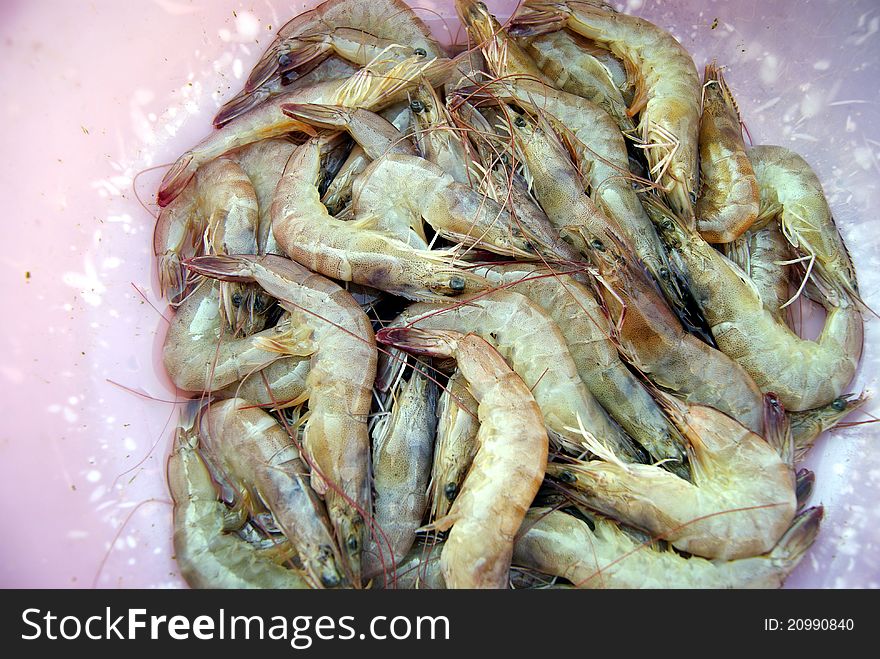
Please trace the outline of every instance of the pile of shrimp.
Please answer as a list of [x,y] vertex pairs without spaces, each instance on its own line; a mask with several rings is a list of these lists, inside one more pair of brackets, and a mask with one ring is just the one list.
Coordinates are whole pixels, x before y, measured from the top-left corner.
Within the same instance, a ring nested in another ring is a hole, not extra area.
[[[591,1],[526,1],[504,26],[477,0],[455,0],[469,45],[447,53],[402,0],[330,0],[286,23],[248,77],[245,88],[219,110],[211,134],[180,157],[161,182],[154,245],[162,291],[176,311],[162,352],[168,375],[193,398],[177,429],[166,475],[174,502],[174,547],[181,573],[192,587],[316,588],[779,587],[814,542],[824,511],[806,506],[816,477],[798,464],[820,435],[863,404],[867,396],[846,392],[861,358],[864,306],[853,266],[816,176],[802,157],[780,146],[746,146],[733,92],[715,61],[700,76],[690,54],[663,28]],[[792,303],[824,306],[825,327],[815,341],[798,335]]]

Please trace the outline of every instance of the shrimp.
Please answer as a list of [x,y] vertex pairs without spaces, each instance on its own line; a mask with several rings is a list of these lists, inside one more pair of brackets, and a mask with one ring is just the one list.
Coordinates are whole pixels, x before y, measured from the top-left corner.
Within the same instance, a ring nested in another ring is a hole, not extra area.
[[227,123],[252,110],[268,99],[283,93],[322,82],[349,78],[357,72],[357,68],[339,57],[332,56],[315,65],[307,71],[296,72],[292,71],[266,81],[263,85],[251,92],[243,90],[237,94],[220,108],[214,118],[213,122],[214,128],[221,128]]
[[724,245],[723,253],[748,276],[761,298],[765,309],[773,316],[777,323],[783,324],[787,323],[785,309],[788,297],[789,283],[788,266],[791,248],[774,221],[761,228],[747,231],[735,240]]
[[432,251],[416,249],[384,232],[366,228],[363,223],[342,221],[331,217],[321,202],[316,185],[320,172],[321,140],[313,139],[301,146],[291,159],[279,183],[272,209],[273,232],[278,243],[293,259],[315,271],[338,280],[355,282],[413,299],[442,300],[447,296],[478,291],[485,287],[484,280],[453,266],[453,254],[448,251]]
[[470,38],[481,50],[489,67],[496,77],[505,78],[511,76],[525,76],[545,84],[551,84],[550,80],[543,74],[529,54],[525,52],[521,46],[507,34],[483,2],[476,0],[455,0],[456,11]]
[[412,113],[416,143],[421,156],[439,167],[453,178],[456,183],[470,186],[473,175],[471,164],[472,157],[470,144],[466,136],[455,124],[447,108],[442,102],[432,86],[421,83],[411,95],[410,108]]
[[383,565],[392,566],[403,559],[412,546],[427,506],[427,489],[432,461],[436,418],[436,386],[416,368],[409,379],[401,384],[390,415],[382,418],[373,429],[373,453],[374,521],[379,532],[374,533],[371,545],[365,556],[365,574],[381,572]]
[[533,258],[536,252],[522,228],[514,222],[509,212],[487,197],[458,182],[436,165],[416,156],[389,153],[369,165],[355,185],[354,202],[362,218],[367,221],[374,217],[396,216],[424,218],[441,236],[468,246],[478,246],[496,253],[523,258]]
[[448,307],[426,304],[412,304],[390,326],[379,331],[377,337],[380,342],[415,352],[424,346],[420,337],[423,331],[448,330],[477,333],[492,344],[510,363],[515,372],[529,385],[542,413],[554,443],[575,454],[583,453],[584,447],[581,434],[576,430],[578,416],[587,428],[628,460],[640,461],[645,458],[627,435],[611,420],[580,378],[562,332],[544,311],[521,294],[500,289],[467,300],[462,304]]
[[711,243],[730,243],[755,223],[758,217],[760,196],[757,181],[744,144],[738,106],[719,68],[713,63],[705,67],[703,91],[703,107],[700,121],[699,142],[701,182],[700,194],[696,206],[697,228],[705,240]]
[[[218,286],[206,283],[192,293],[180,306],[170,324],[163,348],[163,363],[168,374],[178,388],[188,391],[208,392],[221,389],[280,359],[277,353],[260,348],[260,339],[270,339],[277,343],[283,343],[290,354],[309,355],[314,350],[308,332],[296,327],[288,320],[274,327],[240,338],[233,338],[224,332],[219,310]],[[264,322],[263,315],[257,315],[254,322]],[[255,324],[253,329],[260,330],[261,324]]]
[[233,484],[246,493],[244,505],[250,500],[262,502],[271,513],[279,527],[296,551],[306,576],[315,586],[332,587],[342,585],[340,559],[323,504],[308,485],[308,472],[300,457],[299,452],[285,429],[269,414],[252,406],[250,401],[237,398],[207,405],[201,415],[200,430],[203,449]]
[[442,550],[440,562],[445,583],[451,588],[507,588],[514,538],[529,507],[542,482],[547,462],[548,438],[541,412],[527,386],[490,344],[478,336],[445,331],[421,333],[422,346],[435,356],[455,357],[459,368],[478,404],[479,421],[478,448],[461,490],[447,515],[431,524],[433,529],[444,531],[452,528]]
[[218,498],[217,490],[208,469],[197,451],[199,433],[178,428],[172,453],[167,462],[167,481],[174,504],[174,553],[182,576],[192,588],[270,588],[303,589],[310,586],[297,572],[285,568],[273,561],[268,553],[259,551],[230,531],[235,518]]
[[[787,410],[801,411],[826,405],[839,396],[855,375],[863,344],[863,318],[855,304],[842,299],[837,307],[828,306],[823,332],[816,341],[802,339],[783,323],[779,323],[766,308],[760,294],[745,274],[672,213],[657,212],[654,217],[673,253],[679,261],[720,349],[743,367],[762,390],[775,392]],[[659,202],[648,200],[650,204],[660,208]]]
[[555,2],[539,0],[525,0],[523,13],[513,20],[510,33],[523,36],[544,33],[565,27],[607,48],[625,62],[629,80],[633,81],[636,91],[635,98],[627,113],[631,116],[639,115],[640,148],[644,149],[654,180],[664,192],[671,208],[685,221],[693,221],[693,205],[696,200],[698,169],[698,142],[701,89],[698,73],[689,54],[670,33],[643,19],[619,13],[599,2],[570,0]]
[[157,199],[160,206],[165,207],[178,196],[200,166],[232,150],[262,139],[280,136],[293,131],[314,135],[314,129],[304,123],[286,116],[282,106],[293,103],[314,103],[380,109],[401,100],[421,76],[433,81],[442,80],[448,75],[452,65],[449,59],[427,59],[415,56],[396,63],[380,59],[372,62],[348,79],[327,81],[291,91],[270,99],[251,111],[231,121],[183,154],[166,174],[160,186]]
[[[528,40],[526,49],[541,70],[556,88],[581,97],[592,102],[607,112],[624,134],[634,134],[635,126],[632,117],[627,114],[627,103],[609,67],[611,59],[620,66],[606,51],[604,61],[596,57],[596,48],[589,49],[582,38],[561,29],[560,31],[538,36]],[[624,72],[623,83],[627,79]]]
[[[542,186],[545,179],[557,190],[566,184],[576,196],[584,187],[578,183],[581,171],[590,192],[590,199],[627,241],[658,283],[672,306],[679,309],[685,306],[663,246],[631,185],[626,147],[622,135],[606,113],[587,100],[528,81],[514,81],[487,87],[488,92],[538,114],[539,122],[513,120],[513,129],[520,139],[516,142],[536,186]],[[557,138],[555,129],[574,135],[572,147],[577,155],[579,171],[575,171]],[[545,207],[549,216],[555,211]],[[555,171],[557,180],[551,180]]]
[[861,395],[848,394],[837,397],[829,404],[819,408],[800,412],[793,412],[789,413],[795,453],[795,460],[799,462],[803,459],[812,447],[815,441],[822,433],[835,427],[846,417],[863,406],[870,398],[863,392]]
[[462,483],[476,453],[479,424],[477,417],[477,402],[470,393],[460,371],[456,371],[450,378],[446,387],[440,396],[437,412],[438,420],[434,456],[429,487],[430,520],[434,521],[447,515],[450,505],[461,490]]
[[530,510],[523,525],[522,535],[515,544],[513,563],[566,579],[579,588],[778,588],[798,564],[815,540],[823,515],[823,507],[816,507],[801,513],[771,550],[758,556],[726,561],[712,561],[696,556],[687,558],[673,551],[638,544],[612,520],[591,515],[590,524],[565,512],[536,508]]
[[214,397],[218,399],[233,398],[242,398],[250,401],[257,405],[274,409],[281,409],[299,404],[305,400],[306,388],[306,381],[310,368],[310,361],[308,357],[295,357],[291,356],[277,359],[260,370],[251,372],[241,380],[213,392]]
[[304,61],[314,60],[316,56],[327,56],[331,51],[326,38],[335,28],[349,28],[352,33],[360,32],[362,36],[349,35],[353,42],[346,50],[344,41],[339,44],[355,59],[359,58],[369,40],[382,39],[393,40],[420,51],[422,57],[439,57],[443,55],[442,50],[423,23],[407,5],[399,0],[374,0],[366,4],[360,0],[327,0],[312,10],[298,15],[279,29],[275,39],[251,72],[245,85],[245,92],[250,93],[262,87],[267,83],[285,75]]
[[[426,543],[417,544],[410,551],[395,567],[394,576],[385,580],[384,584],[393,584],[396,589],[441,589],[447,589],[442,573],[440,559],[445,542],[435,542],[430,544]],[[374,587],[383,587],[383,581],[374,581]]]
[[841,297],[847,296],[860,303],[856,273],[848,251],[835,224],[819,179],[807,163],[798,154],[778,146],[757,146],[749,149],[748,155],[754,169],[760,191],[760,219],[777,216],[784,235],[796,250],[809,259],[807,272],[816,274]]
[[369,320],[348,292],[326,279],[285,258],[268,255],[256,257],[201,257],[188,262],[187,267],[196,272],[214,278],[258,283],[288,311],[300,317],[313,334],[314,350],[306,383],[309,401],[309,413],[304,432],[304,449],[312,470],[312,486],[325,500],[338,545],[343,550],[343,566],[355,587],[360,583],[361,553],[366,535],[363,515],[370,512],[368,415],[370,411],[377,359],[374,334]]
[[[619,232],[585,194],[572,165],[564,160],[558,141],[538,140],[524,144],[546,147],[551,152],[545,157],[536,157],[542,153],[536,149],[534,160],[530,157],[527,164],[534,181],[536,196],[564,238],[594,263],[599,272],[599,289],[611,317],[621,350],[627,360],[659,386],[677,393],[689,401],[713,406],[731,415],[752,430],[761,430],[760,391],[745,371],[726,356],[685,331],[665,302],[655,284],[618,238]],[[530,124],[520,116],[512,122],[516,130],[529,130]]]
[[711,407],[684,404],[669,396],[663,396],[669,416],[689,442],[689,453],[693,482],[688,482],[656,466],[623,463],[606,453],[607,460],[575,461],[571,464],[549,464],[547,473],[573,488],[578,501],[602,513],[642,529],[684,551],[708,558],[728,560],[759,555],[770,551],[791,524],[796,509],[795,472],[775,447],[728,416]]
[[684,438],[665,416],[650,394],[621,360],[612,339],[613,333],[610,323],[589,289],[566,274],[558,274],[531,264],[511,264],[482,267],[474,270],[494,284],[525,295],[540,307],[559,327],[565,338],[579,374],[597,400],[631,437],[644,447],[656,461],[669,460],[679,463],[666,465],[684,478],[688,477],[687,469],[683,464],[686,455]]
[[[180,259],[187,255],[187,245],[209,253],[249,253],[255,251],[259,225],[259,209],[253,185],[247,175],[235,161],[220,157],[203,168],[171,205],[161,210],[154,233],[154,253],[158,257],[160,292],[171,299],[172,303],[179,303],[187,290]],[[254,293],[225,285],[221,289],[221,309],[224,318],[236,331],[245,321],[245,314],[253,311]],[[232,297],[236,292],[243,303],[235,309],[232,304]]]

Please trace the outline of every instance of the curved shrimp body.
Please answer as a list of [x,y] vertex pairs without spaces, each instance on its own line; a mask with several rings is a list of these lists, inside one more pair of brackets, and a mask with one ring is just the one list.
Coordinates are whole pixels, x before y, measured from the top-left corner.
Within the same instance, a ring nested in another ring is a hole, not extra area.
[[855,374],[863,345],[863,319],[855,304],[843,301],[836,307],[828,306],[825,324],[820,337],[815,341],[801,339],[787,326],[777,321],[765,307],[759,293],[741,270],[705,241],[695,232],[687,229],[670,216],[660,224],[674,253],[684,266],[691,290],[702,310],[720,350],[736,361],[750,374],[762,391],[776,393],[787,410],[800,411],[828,404],[841,394]]
[[535,251],[520,227],[512,219],[509,212],[490,199],[457,182],[439,167],[421,157],[398,154],[389,154],[373,162],[365,171],[354,188],[354,201],[356,209],[369,209],[370,216],[402,215],[406,217],[422,217],[441,235],[469,246],[476,245],[497,253],[527,258],[535,257]]
[[627,114],[627,104],[606,63],[600,60],[574,35],[565,30],[561,30],[529,39],[526,49],[541,70],[551,81],[554,86],[561,90],[588,100],[600,107],[613,119],[620,131],[629,134],[634,133],[635,125],[631,116]]
[[429,487],[429,499],[431,506],[430,518],[432,522],[445,516],[459,492],[477,449],[477,437],[479,426],[477,415],[477,403],[469,391],[460,371],[456,371],[450,378],[446,387],[440,396],[437,411],[438,420],[434,456]]
[[675,552],[638,544],[612,520],[594,517],[592,527],[580,519],[560,511],[536,508],[529,511],[523,525],[524,532],[515,545],[513,563],[566,579],[579,588],[595,589],[614,588],[779,588],[815,540],[824,511],[821,507],[810,509],[801,514],[770,552],[759,556],[728,561],[712,561],[696,556],[686,558]]
[[324,506],[308,485],[308,470],[300,458],[299,452],[285,429],[269,414],[254,407],[250,401],[236,398],[211,404],[202,411],[200,429],[203,447],[226,476],[253,500],[262,502],[272,514],[276,522],[297,553],[305,573],[315,586],[333,587],[341,585],[343,580],[340,561]]
[[478,405],[479,422],[478,449],[460,492],[447,515],[434,523],[433,528],[440,530],[451,529],[442,551],[440,561],[445,583],[451,588],[507,588],[514,539],[529,506],[542,483],[547,462],[548,439],[541,413],[528,387],[491,345],[478,336],[447,332],[438,333],[432,338],[427,331],[421,338],[435,345],[431,352],[437,356],[454,357]]
[[179,427],[172,452],[167,464],[167,480],[174,504],[174,553],[183,578],[193,588],[284,588],[288,589],[307,588],[309,584],[296,572],[282,567],[235,535],[228,524],[232,518],[229,510],[218,498],[218,492],[207,467],[197,452],[197,433],[187,433]]
[[529,54],[512,38],[508,34],[489,11],[485,4],[477,0],[455,0],[456,11],[466,29],[471,40],[480,48],[491,71],[499,78],[506,78],[512,76],[525,76],[550,85],[551,80],[543,74]]
[[789,262],[791,249],[776,223],[772,222],[760,229],[747,231],[735,240],[724,245],[724,254],[748,276],[761,298],[765,309],[771,314],[778,323],[786,324],[785,311],[789,293],[789,277],[786,262]]
[[300,103],[323,104],[380,109],[399,101],[421,76],[433,81],[445,79],[451,69],[451,61],[447,59],[426,59],[422,57],[410,57],[398,63],[383,61],[372,62],[349,78],[341,80],[330,80],[294,90],[269,99],[251,111],[229,122],[180,157],[164,177],[156,199],[161,207],[166,206],[179,195],[199,167],[231,150],[262,139],[280,136],[293,131],[314,135],[314,129],[304,123],[286,116],[282,109],[285,104]]
[[800,254],[810,257],[812,272],[816,273],[841,296],[848,296],[856,301],[860,300],[855,269],[845,245],[835,224],[819,179],[804,159],[794,152],[779,146],[757,146],[749,149],[748,156],[754,168],[760,192],[761,218],[777,216],[784,235]]
[[760,197],[757,180],[745,148],[737,104],[719,69],[714,63],[706,66],[704,77],[702,115],[700,120],[699,141],[701,183],[700,194],[696,206],[697,228],[705,240],[711,243],[730,243],[755,223],[758,217]]
[[536,305],[519,293],[497,290],[447,308],[426,304],[411,305],[391,326],[380,331],[377,336],[381,342],[413,352],[430,348],[421,338],[423,331],[450,330],[475,333],[490,341],[509,362],[516,373],[529,385],[542,413],[553,440],[577,455],[584,449],[581,435],[576,429],[581,421],[585,427],[628,460],[638,461],[643,459],[640,451],[631,440],[609,417],[580,378],[564,337],[558,326]]
[[[442,50],[423,23],[407,4],[399,0],[377,0],[367,3],[357,0],[328,0],[312,10],[300,14],[279,29],[275,39],[250,74],[245,86],[245,92],[250,93],[317,57],[329,55],[331,47],[338,47],[356,61],[372,41],[386,39],[420,50],[424,56],[435,57],[442,56]],[[364,35],[348,34],[335,45],[330,37],[337,28],[347,28],[350,32]]]
[[213,122],[214,128],[221,128],[232,120],[249,112],[270,98],[304,87],[331,80],[338,80],[350,77],[356,73],[357,68],[348,62],[335,56],[332,56],[316,64],[313,68],[306,67],[309,71],[291,72],[269,79],[259,87],[251,92],[243,90],[228,101],[220,108],[214,118]]
[[806,411],[789,413],[791,432],[795,451],[794,460],[800,462],[812,447],[815,441],[822,433],[831,429],[838,425],[843,419],[863,406],[870,398],[863,393],[857,396],[853,394],[841,395],[829,404],[822,407]]
[[[160,291],[175,303],[181,300],[186,288],[180,260],[187,255],[187,246],[209,253],[249,253],[255,251],[259,224],[259,209],[254,189],[248,176],[237,163],[230,159],[220,158],[206,166],[175,201],[160,212],[154,235],[154,253],[158,257]],[[223,287],[223,314],[232,327],[237,328],[244,319],[230,304],[232,291]],[[249,296],[245,309],[252,309],[253,298]]]
[[556,273],[531,264],[513,264],[480,268],[475,271],[495,284],[524,295],[543,309],[558,326],[565,338],[579,374],[597,400],[631,437],[647,450],[654,459],[678,461],[679,465],[668,465],[687,478],[687,469],[683,465],[686,456],[684,439],[647,391],[621,360],[612,339],[613,331],[609,321],[589,290],[569,275]]
[[375,528],[370,549],[365,557],[365,573],[381,572],[383,567],[390,568],[403,559],[412,546],[427,506],[427,490],[433,455],[436,418],[436,386],[418,370],[414,370],[409,380],[402,382],[390,415],[382,418],[373,429],[373,450],[372,454]]
[[304,446],[312,472],[312,486],[324,498],[349,577],[356,586],[360,583],[361,553],[366,535],[364,516],[370,512],[368,415],[370,411],[377,359],[374,334],[368,318],[348,292],[326,279],[285,258],[269,255],[260,257],[204,257],[188,262],[187,267],[209,277],[258,283],[286,309],[299,318],[313,333],[315,349],[306,383],[309,400],[309,414],[304,433]]
[[656,466],[623,463],[613,459],[548,465],[548,474],[568,483],[581,494],[580,501],[602,513],[643,529],[655,536],[669,541],[677,548],[700,556],[727,560],[760,555],[770,551],[792,522],[796,508],[794,472],[777,450],[760,437],[718,410],[698,405],[685,406],[669,398],[668,403],[671,417],[690,444],[693,482],[688,482]]
[[643,19],[620,13],[599,2],[581,1],[545,2],[541,0],[528,0],[523,4],[527,12],[513,21],[513,33],[523,35],[551,31],[562,25],[608,49],[626,63],[628,75],[635,83],[636,97],[628,112],[632,116],[639,112],[638,128],[652,175],[665,193],[671,207],[681,218],[691,219],[697,190],[700,81],[696,68],[689,54],[670,33]]
[[333,218],[321,202],[317,187],[320,170],[321,141],[311,140],[300,147],[291,159],[280,182],[272,208],[273,230],[277,242],[291,258],[315,271],[338,280],[355,282],[413,299],[440,300],[447,296],[481,290],[486,285],[480,278],[453,267],[451,253],[416,249],[384,232],[364,228],[356,222],[346,222]]
[[291,356],[278,359],[262,369],[251,373],[241,380],[213,392],[215,398],[221,399],[230,398],[243,398],[261,407],[275,409],[282,409],[302,403],[307,396],[306,381],[310,368],[310,361],[308,357],[295,357]]
[[[284,344],[291,354],[308,355],[314,349],[308,336],[285,323],[243,338],[234,338],[224,331],[220,315],[218,286],[205,284],[188,296],[178,309],[170,324],[163,348],[163,361],[167,372],[177,387],[187,391],[207,392],[224,388],[267,366],[279,358],[277,353],[261,348],[261,340],[270,340]],[[255,323],[265,320],[262,316],[255,316]],[[255,324],[254,329],[261,329],[261,325]]]

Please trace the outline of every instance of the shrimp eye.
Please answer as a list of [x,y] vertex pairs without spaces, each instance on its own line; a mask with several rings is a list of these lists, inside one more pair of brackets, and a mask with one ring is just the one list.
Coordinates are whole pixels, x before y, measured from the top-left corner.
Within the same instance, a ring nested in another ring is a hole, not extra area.
[[775,408],[779,408],[780,404],[779,398],[774,395],[768,395],[768,402],[771,406]]
[[658,270],[660,275],[664,280],[668,280],[670,275],[669,271],[666,267],[662,267]]
[[453,501],[457,495],[458,489],[457,483],[450,482],[445,485],[444,490],[444,494],[448,501]]
[[340,579],[338,575],[334,574],[325,574],[321,576],[321,584],[328,588],[332,588],[336,587],[340,585]]
[[671,220],[665,219],[661,224],[662,229],[666,231],[671,231],[673,228],[673,224]]
[[451,290],[456,291],[461,291],[465,290],[466,284],[465,279],[461,277],[457,276],[453,276],[449,282],[449,286]]
[[283,67],[287,67],[291,65],[292,61],[288,53],[282,53],[278,58],[278,62],[279,66]]
[[558,477],[560,481],[571,484],[576,482],[576,478],[571,472],[567,471],[561,471]]
[[413,52],[415,56],[422,57],[426,57],[427,53],[425,49],[421,48],[415,48]]
[[354,534],[348,537],[346,543],[347,549],[353,552],[358,550],[359,546],[359,540]]
[[420,100],[416,99],[410,102],[410,107],[413,112],[420,113],[425,111],[425,104]]
[[240,307],[244,298],[240,292],[234,292],[231,298],[231,301],[234,307]]
[[518,127],[522,128],[526,126],[526,120],[521,116],[519,116],[515,118],[513,123]]
[[697,196],[695,192],[691,191],[689,194],[690,199],[693,204],[696,204],[697,200]]
[[262,313],[266,309],[267,305],[265,298],[261,295],[256,295],[254,301],[253,308],[256,313]]
[[601,240],[594,238],[590,241],[590,245],[595,249],[599,251],[603,252],[605,251],[605,247]]
[[833,401],[831,407],[836,411],[844,411],[847,407],[847,401],[842,398],[838,398]]

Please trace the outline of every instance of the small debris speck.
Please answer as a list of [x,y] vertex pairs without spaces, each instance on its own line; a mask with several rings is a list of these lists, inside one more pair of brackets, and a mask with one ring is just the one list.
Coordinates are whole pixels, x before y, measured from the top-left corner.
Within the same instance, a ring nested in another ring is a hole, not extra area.
[[85,126],[81,126],[81,128],[82,132],[86,135],[89,135],[89,131]]
[[25,279],[30,281],[31,275],[30,271],[26,271],[25,274]]
[[719,20],[716,16],[713,21],[710,28],[711,29],[713,30],[717,28],[719,24]]

